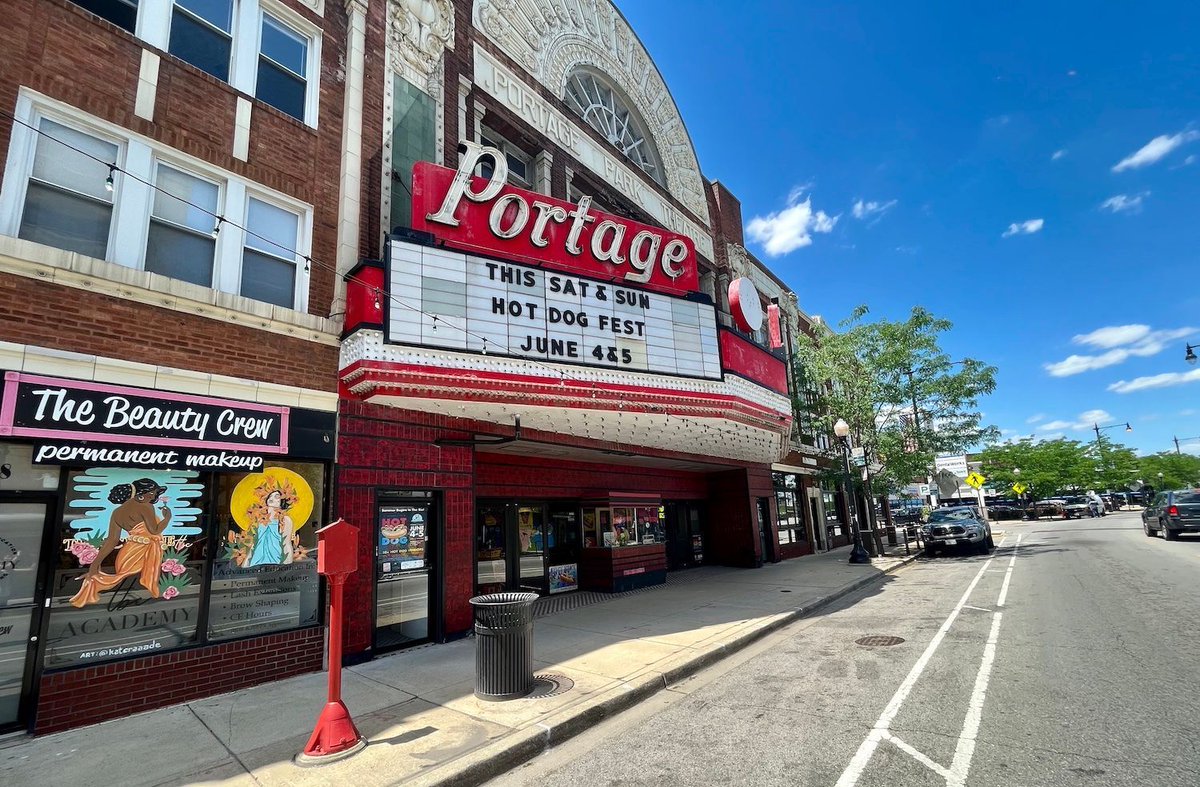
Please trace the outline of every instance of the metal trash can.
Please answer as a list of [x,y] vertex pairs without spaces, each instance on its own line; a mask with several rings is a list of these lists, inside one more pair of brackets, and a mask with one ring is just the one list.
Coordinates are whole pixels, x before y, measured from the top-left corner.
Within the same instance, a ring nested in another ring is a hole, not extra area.
[[475,696],[484,701],[501,701],[522,697],[533,691],[533,627],[532,606],[539,596],[534,593],[505,592],[472,597],[470,602],[474,609],[476,642]]

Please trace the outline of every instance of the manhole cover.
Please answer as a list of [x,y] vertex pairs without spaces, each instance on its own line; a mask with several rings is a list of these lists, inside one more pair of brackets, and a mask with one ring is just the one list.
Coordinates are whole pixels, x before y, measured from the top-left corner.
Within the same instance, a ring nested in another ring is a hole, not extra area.
[[900,637],[888,635],[871,635],[855,640],[856,644],[863,646],[894,646],[902,643],[906,640]]
[[573,680],[564,676],[544,674],[534,676],[534,689],[522,699],[530,700],[546,698],[560,695],[572,689],[574,685]]

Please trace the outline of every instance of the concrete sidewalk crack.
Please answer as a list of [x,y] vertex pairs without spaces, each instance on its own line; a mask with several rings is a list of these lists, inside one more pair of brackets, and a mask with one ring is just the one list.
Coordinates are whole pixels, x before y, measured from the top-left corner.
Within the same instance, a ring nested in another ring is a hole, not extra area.
[[[262,783],[240,758],[215,732],[205,720],[198,715],[190,703],[185,705],[189,711],[196,719],[213,737],[226,751],[229,755],[255,783],[261,785]],[[170,781],[157,783],[162,784],[174,783],[174,779]],[[231,706],[230,711],[232,717],[233,708]]]

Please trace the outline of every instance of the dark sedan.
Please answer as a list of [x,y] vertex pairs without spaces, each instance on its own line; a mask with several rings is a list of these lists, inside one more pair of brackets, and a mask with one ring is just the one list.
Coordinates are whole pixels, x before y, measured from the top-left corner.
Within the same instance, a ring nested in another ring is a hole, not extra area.
[[1169,541],[1177,539],[1180,533],[1200,533],[1200,488],[1156,493],[1142,513],[1144,530],[1147,536],[1157,535],[1161,532],[1164,538]]

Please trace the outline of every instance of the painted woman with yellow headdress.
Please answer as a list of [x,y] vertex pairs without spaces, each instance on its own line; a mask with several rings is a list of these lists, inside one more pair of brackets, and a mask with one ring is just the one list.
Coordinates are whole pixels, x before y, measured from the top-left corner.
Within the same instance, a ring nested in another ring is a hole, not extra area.
[[253,539],[253,547],[244,565],[248,567],[271,564],[291,564],[294,558],[293,545],[294,522],[286,512],[297,502],[297,492],[288,480],[268,476],[254,491],[255,501],[248,511]]

